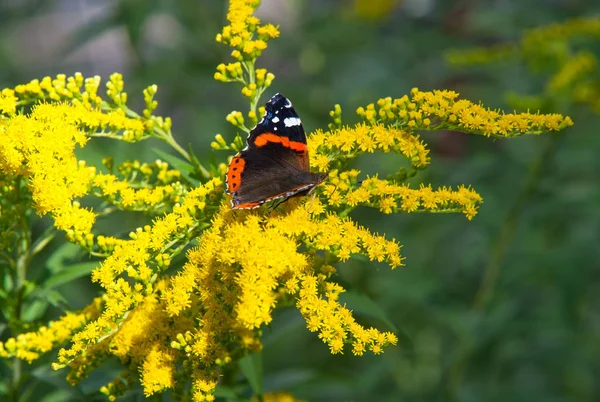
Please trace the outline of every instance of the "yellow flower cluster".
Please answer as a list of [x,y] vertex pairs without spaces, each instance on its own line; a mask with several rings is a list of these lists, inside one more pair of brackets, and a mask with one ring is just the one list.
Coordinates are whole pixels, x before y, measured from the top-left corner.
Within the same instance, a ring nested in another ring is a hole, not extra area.
[[470,48],[465,50],[461,49],[451,49],[444,54],[445,60],[451,65],[455,67],[473,65],[481,65],[497,63],[516,58],[519,56],[519,50],[517,46],[509,44],[499,44],[494,46]]
[[17,103],[18,99],[15,95],[15,91],[11,89],[5,89],[0,92],[0,113],[5,115],[10,116],[16,113]]
[[546,131],[556,131],[561,130],[573,124],[572,120],[559,114],[519,113],[507,113],[489,109],[466,100],[458,100],[459,94],[453,91],[443,90],[423,92],[415,88],[411,92],[411,97],[405,96],[397,99],[387,98],[378,100],[377,106],[370,104],[364,108],[360,108],[356,111],[363,119],[371,124],[381,122],[410,130],[420,129],[437,130],[444,129],[503,138],[514,137],[526,134],[540,134]]
[[[146,164],[132,160],[116,166],[110,157],[102,161],[110,173],[100,173],[75,158],[75,147],[84,145],[90,136],[136,141],[153,136],[171,144],[201,173],[204,168],[172,139],[170,120],[151,115],[156,108],[156,85],[144,90],[145,108],[141,117],[129,109],[121,74],[110,76],[105,101],[98,95],[99,77],[87,78],[78,73],[72,77],[46,78],[0,92],[0,173],[9,177],[5,188],[10,189],[16,176],[25,178],[37,212],[51,214],[57,228],[67,231],[68,237],[96,256],[105,257],[91,276],[105,293],[80,313],[70,314],[40,330],[18,336],[0,344],[0,357],[31,360],[69,340],[72,344],[60,350],[54,369],[69,367],[68,381],[77,384],[108,358],[117,357],[128,369],[100,389],[112,401],[138,381],[147,397],[169,390],[174,398],[213,401],[219,377],[247,353],[262,350],[261,330],[272,321],[277,306],[295,304],[309,328],[335,353],[378,354],[398,341],[394,334],[360,325],[339,298],[345,290],[335,282],[335,264],[360,256],[395,267],[404,265],[398,242],[373,233],[346,217],[358,205],[378,208],[382,213],[413,212],[461,212],[471,220],[483,199],[469,187],[435,189],[425,185],[412,189],[404,180],[429,164],[429,151],[415,130],[450,129],[497,137],[509,137],[561,129],[573,123],[561,115],[505,114],[459,98],[451,91],[422,92],[416,89],[400,99],[384,98],[357,111],[364,121],[353,126],[343,126],[340,106],[335,106],[329,131],[316,130],[308,139],[311,165],[330,176],[311,198],[295,198],[273,211],[233,211],[224,199],[222,180],[213,176],[225,168],[224,163],[205,171],[203,184],[194,189],[163,161]],[[227,121],[247,132],[246,122],[256,123],[260,96],[273,80],[273,75],[254,66],[256,59],[279,32],[272,24],[262,25],[254,15],[258,0],[230,0],[227,16],[229,23],[216,39],[232,47],[235,63],[218,65],[215,79],[243,83],[242,93],[251,101],[247,121],[241,112],[230,112]],[[153,215],[153,222],[130,233],[128,239],[91,234],[95,214],[79,205],[77,199],[91,192],[115,210],[143,210]],[[411,172],[402,169],[386,181],[376,176],[359,181],[360,171],[346,169],[345,163],[361,154],[377,152],[395,152],[409,161]],[[214,149],[239,149],[244,144],[238,139],[228,145],[221,135],[215,136]],[[187,258],[180,270],[167,271],[173,259],[187,249]],[[280,393],[264,400],[294,400],[290,394]],[[196,239],[198,246],[188,249]]]
[[543,51],[547,48],[548,44],[557,41],[563,42],[577,36],[586,36],[600,38],[600,17],[596,16],[592,17],[587,17],[570,19],[563,23],[555,23],[537,28],[532,29],[527,31],[523,37],[521,43],[523,54],[531,54]]
[[232,56],[239,61],[256,59],[266,49],[268,40],[279,36],[279,32],[277,28],[271,24],[260,25],[260,21],[253,13],[260,3],[260,0],[231,0],[227,15],[227,20],[231,23],[224,27],[222,31],[216,38],[217,42],[223,43],[228,45],[235,49],[232,53]]
[[597,70],[598,66],[598,60],[590,51],[583,51],[571,57],[551,79],[548,84],[550,91],[558,91],[567,89],[573,86],[575,81],[593,71]]
[[[141,373],[140,380],[146,396],[174,387],[176,380],[176,370],[175,363],[179,354],[177,350],[170,347],[170,343],[175,340],[175,334],[187,331],[193,328],[193,320],[185,317],[170,318],[166,313],[158,294],[154,293],[144,297],[142,302],[134,309],[130,313],[110,342],[110,352],[123,361],[127,361],[140,369]],[[164,286],[160,283],[156,288],[160,289]]]
[[[36,210],[41,215],[50,213],[54,219],[56,228],[67,232],[70,239],[76,242],[88,238],[95,219],[95,214],[79,205],[76,199],[88,193],[92,184],[98,186],[107,185],[112,180],[103,175],[96,176],[96,167],[87,167],[84,161],[78,161],[74,154],[76,146],[82,147],[89,141],[85,131],[104,130],[130,132],[143,132],[143,126],[138,120],[127,118],[121,110],[104,113],[79,104],[70,105],[62,103],[36,105],[29,115],[15,114],[4,121],[0,126],[0,134],[4,139],[0,144],[0,169],[8,176],[23,176],[28,179],[28,186],[32,194]],[[153,192],[139,190],[133,194],[127,193],[132,206],[141,200],[149,203],[159,197],[165,197],[170,190],[164,189]]]
[[95,173],[94,167],[86,167],[84,162],[78,162],[74,154],[76,145],[83,146],[88,140],[83,132],[78,129],[77,123],[95,113],[85,108],[46,104],[36,107],[29,116],[19,114],[5,121],[0,127],[0,135],[3,139],[0,143],[0,168],[5,174],[13,176],[24,176],[28,182],[38,214],[52,213],[57,229],[89,233],[94,222],[95,217],[93,213],[79,206],[73,199],[87,194],[89,184]]
[[[98,132],[87,134],[93,136],[119,139],[129,142],[135,142],[152,136],[175,145],[170,133],[171,119],[152,115],[157,106],[157,102],[153,98],[157,91],[157,85],[152,85],[144,90],[144,99],[147,104],[142,117],[126,107],[127,95],[123,90],[124,86],[122,75],[118,73],[112,74],[106,85],[109,102],[105,101],[98,94],[101,81],[99,76],[84,78],[81,73],[76,73],[72,76],[58,74],[54,79],[48,76],[40,80],[35,79],[26,84],[19,85],[12,89],[5,89],[0,92],[0,113],[10,116],[15,113],[17,108],[33,104],[47,102],[67,102],[74,105],[82,105],[91,110],[101,110],[106,113],[96,113],[96,121],[83,122],[90,129],[97,129]],[[186,157],[185,150],[176,149]]]
[[171,205],[178,200],[183,192],[183,187],[179,184],[175,186],[173,185],[156,186],[136,189],[132,187],[131,183],[124,181],[119,181],[116,176],[108,174],[97,174],[94,178],[92,182],[93,189],[98,191],[97,195],[123,210],[144,211],[158,211],[166,205]]
[[464,50],[452,49],[445,54],[446,60],[451,64],[455,66],[490,64],[509,59],[521,57],[530,61],[542,55],[552,54],[561,58],[568,55],[564,54],[565,49],[564,45],[554,46],[556,42],[563,43],[579,36],[600,37],[600,17],[590,17],[570,19],[563,23],[554,23],[525,31],[519,44],[501,44],[489,47],[473,48]]
[[0,358],[6,358],[14,357],[31,362],[37,359],[42,355],[63,344],[71,338],[75,332],[79,330],[88,322],[94,319],[99,315],[102,304],[101,298],[95,298],[92,303],[80,311],[75,313],[67,313],[57,321],[51,322],[46,326],[39,327],[38,331],[21,334],[14,338],[10,338],[4,342],[0,342]]
[[356,179],[360,172],[356,170],[345,171],[340,173],[336,170],[330,172],[328,181],[325,187],[329,205],[336,207],[343,205],[354,207],[361,205],[377,208],[384,214],[403,212],[409,213],[416,212],[450,213],[458,212],[462,213],[470,220],[476,215],[478,206],[483,202],[482,197],[472,189],[462,186],[455,190],[445,187],[435,190],[429,185],[422,185],[417,189],[411,189],[408,184],[399,185],[387,180],[382,180],[377,177],[369,177],[358,184]]
[[277,392],[269,392],[264,394],[260,400],[257,396],[252,399],[253,402],[260,402],[258,401],[265,402],[305,402],[307,401],[296,399],[291,393],[283,391]]
[[86,78],[80,73],[76,73],[68,77],[64,74],[59,74],[54,79],[48,76],[40,80],[35,79],[26,84],[19,85],[14,88],[14,92],[19,99],[21,104],[33,103],[43,101],[71,101],[74,103],[81,103],[87,106],[100,106],[102,101],[101,97],[97,94],[101,79],[97,76]]
[[385,126],[374,121],[372,125],[358,124],[353,127],[343,127],[336,130],[325,132],[318,130],[311,134],[308,141],[309,153],[311,157],[311,165],[316,167],[320,171],[325,172],[330,169],[330,163],[334,160],[339,161],[353,158],[361,154],[379,151],[387,153],[392,152],[400,154],[407,158],[415,168],[424,168],[429,162],[429,151],[417,135],[401,129],[389,126]]
[[[217,81],[228,82],[240,82],[243,86],[241,92],[250,102],[250,108],[248,115],[251,126],[256,124],[258,120],[257,115],[260,111],[257,111],[258,102],[262,94],[271,84],[275,76],[265,69],[255,69],[256,60],[266,48],[269,40],[279,36],[279,29],[271,24],[260,25],[260,20],[252,14],[260,4],[260,0],[230,0],[227,17],[230,24],[224,27],[222,31],[216,38],[217,42],[228,45],[234,49],[230,55],[237,61],[226,64],[222,63],[217,66],[217,72],[213,75]],[[241,121],[237,119],[231,123],[247,132],[248,128],[244,126],[243,117]]]
[[488,48],[478,48],[463,50],[452,50],[446,53],[446,58],[449,63],[455,66],[490,64],[510,58],[525,62],[533,73],[549,72],[551,75],[542,94],[535,96],[528,95],[508,94],[509,105],[522,109],[555,108],[556,102],[564,103],[565,99],[588,105],[593,111],[600,112],[600,86],[595,76],[598,70],[598,59],[591,51],[580,50],[570,43],[581,37],[600,38],[600,17],[595,16],[568,20],[563,23],[555,23],[526,31],[523,35],[520,43],[498,45]]
[[[267,219],[255,214],[245,214],[243,220],[239,222],[239,214],[225,205],[213,221],[212,227],[201,236],[199,248],[190,251],[184,269],[173,278],[172,285],[163,295],[169,315],[176,316],[187,313],[192,310],[200,325],[179,344],[186,349],[193,360],[199,359],[207,365],[216,367],[231,359],[237,348],[253,350],[261,347],[257,329],[271,322],[273,310],[278,302],[291,296],[296,297],[298,308],[305,318],[309,329],[319,332],[319,337],[329,346],[333,353],[340,353],[346,343],[351,343],[355,354],[363,354],[367,349],[379,354],[386,345],[396,343],[395,335],[372,329],[366,329],[355,322],[349,310],[338,303],[337,298],[343,289],[328,279],[335,270],[330,266],[320,264],[298,251],[300,244],[309,249],[328,251],[344,262],[354,254],[362,254],[374,261],[386,261],[392,268],[402,264],[398,244],[371,233],[350,220],[317,212],[324,210],[318,199],[299,207],[284,215]],[[226,338],[229,342],[218,342]]]
[[[169,165],[160,159],[151,164],[134,161],[128,161],[118,166],[118,171],[126,178],[120,181],[117,176],[110,174],[97,174],[92,181],[92,193],[123,210],[150,211],[157,213],[179,201],[186,191],[183,185],[178,181],[181,176],[181,171],[169,169]],[[105,165],[111,166],[112,162],[105,161]]]
[[[222,180],[215,179],[190,191],[182,202],[174,207],[172,212],[156,219],[153,224],[140,228],[130,234],[131,240],[102,239],[103,244],[113,251],[92,274],[92,280],[99,283],[105,290],[105,306],[101,315],[72,338],[73,344],[70,349],[62,349],[59,354],[59,363],[54,366],[60,368],[68,365],[76,373],[87,373],[85,367],[90,365],[90,349],[112,334],[119,334],[137,305],[146,302],[145,308],[149,308],[151,302],[145,297],[153,292],[153,285],[158,278],[158,274],[169,266],[171,253],[177,254],[177,244],[185,245],[200,232],[198,228],[204,218],[204,211],[208,199],[218,200],[222,195]],[[148,382],[150,389],[154,389],[156,385],[153,380]],[[78,374],[71,376],[73,381],[81,380]],[[120,347],[112,345],[111,350],[118,351]],[[106,352],[103,348],[99,350]]]

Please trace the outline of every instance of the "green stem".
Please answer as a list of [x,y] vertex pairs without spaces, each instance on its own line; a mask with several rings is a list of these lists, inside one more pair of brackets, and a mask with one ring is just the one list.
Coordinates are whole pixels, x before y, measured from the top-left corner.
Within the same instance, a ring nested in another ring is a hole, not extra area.
[[547,139],[542,151],[536,161],[530,166],[528,179],[516,200],[510,209],[492,249],[491,256],[485,269],[483,278],[480,286],[476,294],[473,304],[473,309],[478,310],[484,309],[492,296],[498,279],[503,258],[507,250],[510,245],[518,223],[518,219],[527,201],[534,193],[541,177],[544,166],[547,166],[554,152],[556,140],[559,137],[555,135]]
[[178,144],[175,140],[170,132],[166,132],[161,129],[155,129],[154,131],[159,134],[159,138],[166,142],[184,157],[187,161],[191,163],[192,159],[187,151]]
[[[156,136],[158,138],[166,142],[170,145],[185,158],[188,162],[192,161],[190,156],[188,152],[177,143],[173,137],[171,131],[167,132],[159,127],[154,127],[153,132]],[[119,106],[124,110],[126,116],[139,119],[140,115],[124,105]],[[102,105],[103,110],[112,110],[112,108],[104,101]]]
[[[504,255],[512,242],[519,218],[528,199],[533,195],[542,176],[543,168],[548,165],[554,153],[559,135],[552,135],[546,141],[538,158],[530,165],[528,178],[514,203],[511,207],[495,241],[492,247],[490,258],[485,268],[482,280],[471,307],[475,311],[481,312],[486,308],[492,298],[499,277]],[[459,384],[464,374],[468,368],[469,358],[471,354],[470,346],[461,341],[461,346],[465,349],[462,355],[449,369],[448,390],[448,400],[452,401],[456,399]]]
[[[11,329],[12,335],[16,337],[22,330],[22,308],[24,297],[27,274],[27,269],[32,256],[31,251],[31,234],[26,213],[27,211],[21,196],[21,182],[19,179],[16,184],[16,203],[21,206],[18,219],[21,233],[17,254],[15,269],[14,303]],[[11,400],[15,402],[19,400],[22,377],[22,362],[16,356],[13,361],[12,374],[12,380],[10,390]]]

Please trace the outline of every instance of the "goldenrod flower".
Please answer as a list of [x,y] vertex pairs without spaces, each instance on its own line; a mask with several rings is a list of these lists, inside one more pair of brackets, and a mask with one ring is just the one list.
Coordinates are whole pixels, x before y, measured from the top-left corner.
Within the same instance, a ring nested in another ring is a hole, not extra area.
[[540,134],[546,131],[557,131],[572,125],[571,119],[558,114],[520,113],[507,113],[489,109],[466,100],[458,99],[459,94],[453,91],[442,91],[422,92],[415,88],[411,91],[411,99],[407,96],[396,99],[387,98],[378,100],[377,108],[373,103],[364,108],[359,108],[358,113],[363,119],[372,124],[382,122],[405,128],[411,131],[418,129],[444,129],[504,138],[520,136],[526,134]]
[[0,342],[0,357],[5,358],[14,357],[31,362],[37,359],[43,354],[48,352],[67,341],[88,322],[96,318],[100,313],[102,302],[100,298],[96,298],[85,308],[78,312],[66,314],[58,320],[48,323],[48,325],[40,327],[37,331],[21,334],[14,338],[10,338],[4,343]]
[[17,104],[18,98],[14,94],[14,90],[8,89],[4,89],[0,94],[0,113],[7,115],[13,115],[16,111]]
[[[306,401],[295,398],[291,393],[283,391],[277,392],[268,392],[263,395],[261,401],[264,402],[306,402]],[[255,397],[251,400],[254,402],[258,402],[260,398]]]
[[596,78],[598,71],[598,60],[592,52],[578,49],[581,42],[577,39],[588,37],[594,39],[600,38],[600,17],[594,16],[570,19],[562,23],[552,23],[548,25],[531,29],[524,32],[520,42],[496,45],[491,47],[448,51],[446,57],[449,63],[458,67],[466,65],[489,64],[510,59],[523,62],[534,74],[547,73],[551,75],[543,93],[531,95],[510,93],[506,96],[510,104],[523,110],[555,107],[556,101],[564,104],[566,100],[587,104],[593,111],[600,113],[600,87]]
[[[153,84],[143,91],[145,106],[141,116],[129,109],[122,75],[114,74],[109,78],[105,99],[98,95],[100,77],[58,75],[0,91],[0,195],[12,193],[18,184],[28,194],[26,209],[52,216],[54,227],[65,232],[69,240],[101,259],[90,278],[101,286],[103,294],[80,312],[70,313],[36,331],[20,334],[0,344],[0,357],[31,361],[62,345],[54,369],[69,368],[68,381],[76,385],[108,358],[117,357],[128,369],[99,389],[112,401],[138,381],[146,397],[169,390],[174,398],[212,401],[220,376],[243,355],[262,350],[261,331],[272,322],[276,307],[294,305],[306,321],[306,327],[327,345],[331,353],[378,354],[399,341],[393,333],[361,326],[339,297],[345,290],[337,281],[336,266],[354,258],[385,263],[392,269],[404,265],[399,241],[372,232],[348,217],[354,207],[369,206],[383,213],[458,212],[472,220],[483,198],[468,186],[434,188],[426,184],[411,187],[406,181],[430,163],[429,150],[416,131],[450,129],[503,138],[560,130],[572,124],[570,118],[557,115],[502,113],[462,99],[453,91],[422,92],[416,89],[399,99],[383,98],[357,111],[363,122],[351,126],[343,124],[341,108],[337,104],[330,114],[333,120],[327,131],[315,130],[309,137],[308,144],[312,167],[329,175],[311,197],[293,199],[273,210],[233,211],[225,200],[222,178],[226,170],[225,158],[205,168],[172,139],[170,118],[155,116],[157,87]],[[242,93],[250,102],[249,112],[231,112],[226,120],[242,131],[248,131],[264,110],[258,107],[260,97],[275,77],[265,69],[255,67],[255,60],[279,32],[273,24],[262,25],[253,14],[259,0],[231,0],[227,16],[229,23],[216,39],[232,47],[233,63],[218,65],[215,79],[242,83]],[[175,163],[177,170],[160,160],[149,163],[134,160],[117,163],[108,155],[98,169],[76,158],[75,151],[97,136],[133,142],[154,137],[168,143],[190,163]],[[149,216],[147,223],[124,236],[94,233],[94,221],[113,211],[142,211]],[[395,153],[407,163],[388,175],[363,176],[359,170],[347,168],[350,160],[375,152]],[[558,90],[582,71],[589,71],[596,64],[584,53],[553,81]],[[211,147],[235,152],[244,146],[240,136],[229,143],[218,133]],[[103,204],[95,210],[81,206],[80,199],[85,196],[99,198]],[[265,400],[295,400],[289,393],[266,394]],[[179,266],[177,257],[186,250],[185,261]]]

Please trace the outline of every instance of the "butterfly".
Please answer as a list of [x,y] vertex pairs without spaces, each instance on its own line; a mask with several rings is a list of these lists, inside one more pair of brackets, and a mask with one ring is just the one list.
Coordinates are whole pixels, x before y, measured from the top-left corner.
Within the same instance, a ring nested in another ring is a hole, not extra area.
[[253,209],[268,201],[279,199],[286,200],[290,197],[308,195],[327,177],[327,173],[311,173],[310,168],[306,137],[301,121],[289,100],[278,92],[267,102],[263,119],[250,131],[246,147],[232,158],[226,174],[226,191],[233,196],[231,201],[233,209]]

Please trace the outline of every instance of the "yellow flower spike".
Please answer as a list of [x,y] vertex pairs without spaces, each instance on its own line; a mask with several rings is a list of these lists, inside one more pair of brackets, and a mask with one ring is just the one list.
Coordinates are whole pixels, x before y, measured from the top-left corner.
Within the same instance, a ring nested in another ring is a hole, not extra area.
[[[60,350],[54,368],[69,367],[68,381],[78,383],[107,358],[115,357],[128,364],[128,370],[100,388],[112,400],[132,386],[136,373],[146,396],[169,390],[174,397],[193,395],[194,400],[213,400],[217,380],[246,353],[261,350],[261,335],[277,307],[294,300],[308,327],[334,353],[379,354],[398,341],[394,334],[360,326],[339,299],[344,289],[335,282],[335,264],[359,256],[394,267],[403,266],[400,243],[367,230],[347,217],[356,206],[376,207],[383,214],[421,211],[462,213],[470,220],[483,200],[469,187],[435,189],[426,184],[414,189],[401,182],[429,164],[429,152],[415,130],[453,128],[489,136],[504,137],[561,129],[573,123],[567,116],[506,113],[461,99],[452,91],[423,92],[416,89],[397,99],[386,97],[357,110],[364,123],[343,127],[339,104],[331,111],[332,123],[328,131],[316,130],[307,143],[313,169],[329,173],[328,179],[309,197],[294,199],[273,210],[232,211],[223,196],[224,161],[216,161],[197,187],[190,185],[190,177],[162,162],[127,161],[117,165],[107,160],[104,164],[111,174],[101,173],[74,158],[74,150],[96,135],[135,142],[153,136],[170,141],[171,119],[154,116],[156,85],[143,91],[146,107],[141,117],[127,107],[122,76],[113,74],[106,85],[108,97],[98,95],[99,77],[46,77],[0,93],[0,138],[0,169],[4,175],[23,177],[38,212],[52,215],[56,227],[64,230],[68,239],[103,259],[91,276],[104,292],[95,313],[83,318],[79,312],[69,327],[66,316],[58,320],[64,324],[41,327],[37,332],[22,334],[0,345],[0,357],[14,357],[29,361],[70,340],[70,347]],[[253,14],[259,1],[231,0],[228,11],[229,24],[216,39],[232,48],[232,63],[217,65],[215,79],[239,82],[252,107],[246,112],[232,112],[226,120],[245,131],[264,112],[259,99],[275,76],[256,66],[256,59],[279,32],[272,24],[262,25]],[[81,206],[78,200],[89,193],[103,201],[102,216],[116,209],[142,211],[153,221],[133,231],[130,238],[123,239],[91,233],[96,213]],[[389,174],[390,179],[362,177],[358,170],[345,170],[346,163],[367,152],[396,152],[411,165]],[[556,91],[571,82],[579,82],[580,72],[589,72],[595,63],[583,56],[556,77]],[[211,147],[239,151],[244,146],[240,135],[231,144],[218,134]],[[188,250],[184,265],[167,272],[170,262],[197,237],[197,246]],[[30,115],[17,114],[16,105],[28,107],[52,99],[73,105],[55,104],[32,107]],[[14,185],[2,183],[2,195]],[[594,96],[580,89],[578,97]],[[46,141],[38,146],[37,135]]]
[[[311,164],[321,169],[329,165],[328,154],[335,153],[351,154],[347,157],[356,157],[361,153],[354,150],[356,145],[361,152],[372,152],[376,151],[389,152],[395,152],[403,155],[417,168],[424,168],[429,162],[429,151],[419,137],[402,130],[377,124],[371,126],[364,124],[359,124],[351,128],[347,127],[325,133],[318,131],[310,136],[308,145],[311,158]],[[312,137],[316,137],[316,141],[312,141]]]
[[[535,115],[528,113],[513,113],[509,114],[485,108],[466,100],[458,100],[458,94],[452,91],[421,92],[416,87],[411,90],[412,101],[407,104],[407,111],[400,109],[394,119],[397,125],[406,127],[411,131],[419,129],[448,129],[501,138],[514,137],[526,134],[539,134],[544,131],[561,129],[572,124],[570,118],[555,114],[541,115]],[[371,124],[375,124],[379,115],[381,121],[386,122],[390,119],[385,108],[388,103],[384,98],[378,102],[379,107],[377,111],[372,104],[368,105],[363,119]],[[430,117],[440,121],[432,128]]]
[[233,125],[237,127],[243,127],[244,123],[244,118],[242,113],[238,111],[233,111],[226,116],[226,121]]
[[232,59],[233,58],[239,61],[243,61],[243,58],[244,60],[242,53],[238,50],[236,49],[231,52]]
[[3,90],[0,94],[0,113],[11,116],[15,114],[18,98],[14,94],[14,90]]
[[551,91],[558,91],[572,87],[575,81],[585,76],[585,75],[598,69],[598,60],[590,51],[583,51],[571,57],[553,77],[548,84],[548,89]]
[[96,298],[86,307],[78,312],[72,313],[68,313],[56,321],[51,322],[46,326],[40,327],[37,331],[21,334],[16,338],[9,338],[4,344],[0,341],[0,357],[17,357],[30,362],[40,357],[40,355],[46,353],[67,341],[76,331],[80,329],[88,322],[96,318],[100,313],[102,302],[100,298]]

